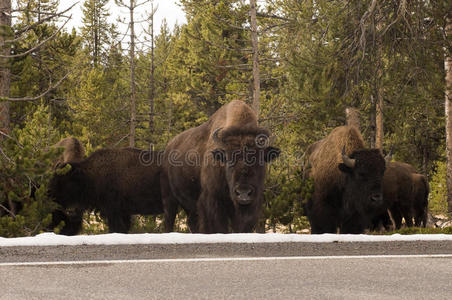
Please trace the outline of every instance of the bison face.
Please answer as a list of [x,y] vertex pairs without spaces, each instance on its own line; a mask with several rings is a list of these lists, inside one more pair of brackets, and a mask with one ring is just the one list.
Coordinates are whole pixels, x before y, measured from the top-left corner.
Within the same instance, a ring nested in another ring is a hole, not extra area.
[[379,150],[375,149],[369,150],[360,150],[356,151],[349,157],[343,152],[343,163],[339,164],[339,168],[346,176],[343,196],[344,210],[349,213],[355,212],[364,213],[371,213],[383,204],[382,183],[385,167],[385,161]]
[[262,197],[265,173],[265,165],[279,156],[281,150],[270,146],[266,143],[259,143],[258,138],[254,135],[245,136],[244,134],[239,136],[230,136],[226,141],[221,143],[222,148],[214,149],[212,153],[215,160],[220,162],[226,178],[230,197],[236,208],[248,206],[261,201]]
[[84,188],[85,184],[84,176],[82,171],[75,163],[71,165],[67,164],[61,165],[59,169],[57,169],[53,177],[50,182],[48,192],[50,197],[54,199],[54,201],[60,205],[64,208],[73,208],[77,206],[80,206]]

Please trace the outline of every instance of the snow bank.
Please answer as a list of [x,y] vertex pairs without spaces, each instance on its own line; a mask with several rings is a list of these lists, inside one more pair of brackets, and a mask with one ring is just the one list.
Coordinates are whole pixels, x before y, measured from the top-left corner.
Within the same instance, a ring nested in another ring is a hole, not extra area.
[[185,244],[208,243],[283,243],[296,242],[319,243],[344,242],[375,242],[398,241],[452,241],[452,235],[438,234],[432,234],[424,235],[420,234],[410,235],[402,235],[398,234],[381,236],[371,235],[327,234],[311,235],[289,234],[257,234],[253,233],[247,234],[195,234],[177,233],[155,234],[117,234],[117,233],[98,235],[89,235],[69,236],[59,235],[52,233],[45,233],[32,237],[10,238],[0,238],[0,247],[15,246],[46,246],[69,245],[114,245],[137,244]]

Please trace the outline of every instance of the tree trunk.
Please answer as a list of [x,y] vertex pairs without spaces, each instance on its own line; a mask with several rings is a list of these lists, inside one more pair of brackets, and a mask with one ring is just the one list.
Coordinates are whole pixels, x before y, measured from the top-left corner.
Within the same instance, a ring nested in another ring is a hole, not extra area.
[[250,20],[251,28],[251,36],[253,55],[253,102],[252,106],[258,116],[260,112],[260,75],[259,64],[258,41],[257,33],[256,6],[256,0],[250,0],[250,12],[251,22]]
[[360,130],[360,112],[357,108],[349,107],[347,108],[346,109],[346,124],[349,126],[353,126]]
[[[4,45],[4,41],[9,39],[9,32],[11,24],[11,0],[0,0],[0,5],[1,9],[0,16],[0,53],[4,55],[9,55],[10,49],[10,44]],[[10,87],[10,72],[9,59],[5,58],[0,59],[0,97],[9,97]],[[4,101],[0,100],[0,131],[5,134],[10,134],[10,104],[8,101]],[[0,133],[0,142],[5,137]]]
[[371,103],[370,122],[370,136],[369,134],[370,139],[369,143],[371,148],[375,148],[376,142],[376,105],[377,105],[374,97],[371,94]]
[[[383,120],[383,99],[382,95],[380,82],[379,82],[377,87],[377,91],[376,112],[376,136],[375,141],[376,139],[375,147],[383,151],[383,139],[384,135]],[[381,69],[378,70],[381,71]]]
[[135,74],[135,39],[134,16],[135,0],[130,0],[130,5],[129,9],[130,15],[130,28],[131,32],[130,41],[130,69],[131,87],[130,110],[130,125],[129,146],[131,147],[135,147],[136,127],[136,97]]
[[154,58],[154,10],[153,1],[151,4],[151,31],[150,29],[151,37],[151,65],[150,74],[149,107],[149,130],[150,140],[152,143],[152,137],[154,130],[154,104],[155,92],[154,73],[155,69]]
[[[381,35],[378,34],[376,38],[374,38],[376,41],[376,73],[375,71],[376,78],[375,87],[376,103],[375,107],[376,111],[375,134],[375,148],[379,148],[382,153],[383,151],[384,128],[383,125],[383,88],[382,84],[383,68],[383,57],[382,40]],[[381,21],[376,21],[376,33],[381,32],[383,27]],[[375,16],[377,17],[382,14],[378,6],[378,11],[379,13]]]
[[[450,49],[446,49],[445,58],[445,100],[446,129],[446,139],[447,173],[446,177],[447,185],[447,193],[448,211],[451,216],[452,214],[452,56],[450,52],[449,53]],[[446,29],[446,35],[449,39],[452,35],[452,15],[449,14],[447,18]]]

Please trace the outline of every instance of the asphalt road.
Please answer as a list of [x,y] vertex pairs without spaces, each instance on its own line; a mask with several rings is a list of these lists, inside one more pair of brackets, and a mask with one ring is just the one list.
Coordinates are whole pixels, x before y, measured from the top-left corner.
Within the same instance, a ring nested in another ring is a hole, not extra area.
[[86,246],[20,247],[0,247],[0,299],[301,299],[450,299],[452,294],[452,242],[385,242],[381,243],[290,243],[268,244],[221,244]]

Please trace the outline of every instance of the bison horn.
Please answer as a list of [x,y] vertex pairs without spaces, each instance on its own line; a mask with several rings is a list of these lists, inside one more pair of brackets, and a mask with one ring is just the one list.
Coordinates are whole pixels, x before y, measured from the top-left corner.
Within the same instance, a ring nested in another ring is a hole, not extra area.
[[345,144],[342,150],[342,158],[345,165],[350,168],[354,168],[356,163],[356,161],[355,159],[351,159],[347,154],[346,156],[345,149]]
[[218,128],[213,132],[212,137],[213,141],[217,144],[219,145],[223,145],[223,143],[218,136],[218,132],[223,128],[221,127],[219,128]]

